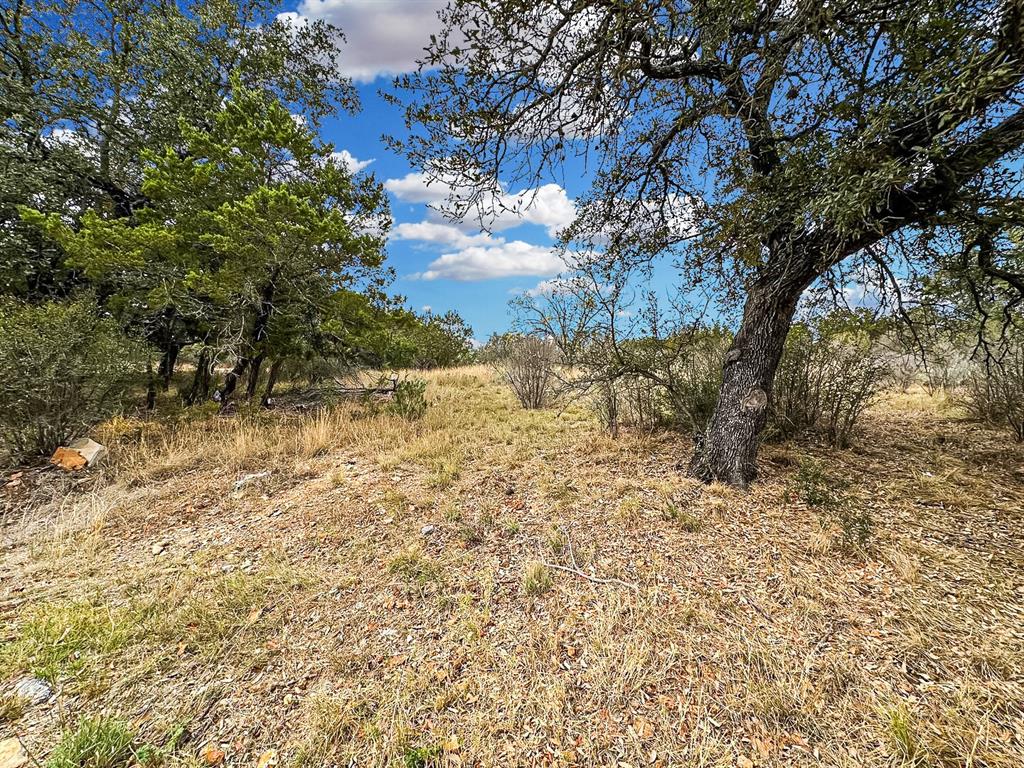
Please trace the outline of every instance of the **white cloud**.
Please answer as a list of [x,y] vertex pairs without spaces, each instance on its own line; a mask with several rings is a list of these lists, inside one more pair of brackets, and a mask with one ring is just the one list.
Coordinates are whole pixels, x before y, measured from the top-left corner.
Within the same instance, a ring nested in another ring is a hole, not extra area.
[[[487,229],[495,232],[507,230],[525,223],[540,225],[546,228],[550,236],[556,237],[560,231],[573,222],[577,213],[575,203],[559,184],[551,183],[514,193],[498,193],[489,201],[482,204],[478,213],[479,222]],[[403,177],[385,180],[384,187],[402,202],[440,205],[451,199],[453,191],[451,184],[443,179],[431,179],[427,174],[420,172],[410,172]],[[477,218],[474,213],[466,220]]]
[[429,264],[427,271],[412,276],[424,280],[449,279],[466,282],[513,276],[541,276],[554,275],[565,269],[566,265],[555,249],[549,246],[539,246],[520,241],[505,242],[502,238],[496,238],[487,246],[472,246],[453,253],[444,254]]
[[347,150],[340,150],[332,153],[332,157],[338,162],[348,168],[350,173],[355,174],[361,171],[374,162],[373,158],[366,160],[359,160]]
[[411,172],[401,178],[389,179],[384,182],[385,189],[393,194],[400,200],[405,202],[435,204],[442,203],[448,199],[452,191],[451,187],[442,180],[430,181],[427,175],[421,172]]
[[574,201],[569,198],[565,190],[557,184],[549,183],[535,189],[525,190],[519,193],[502,195],[497,201],[494,207],[494,218],[490,225],[493,230],[499,231],[517,226],[521,223],[530,223],[544,226],[551,237],[556,237],[560,231],[572,223],[577,215]]
[[306,20],[324,20],[339,27],[345,35],[346,41],[340,52],[340,73],[360,82],[369,82],[380,76],[390,76],[414,71],[428,44],[432,33],[438,33],[441,27],[436,13],[446,5],[446,0],[301,0],[297,11],[279,14],[278,18],[289,23],[301,23]]
[[392,231],[391,238],[397,240],[413,240],[453,247],[461,249],[476,245],[485,245],[494,241],[487,233],[468,234],[455,225],[430,221],[398,224]]
[[432,310],[432,306],[430,305],[423,305],[421,309],[421,312],[425,314],[426,313],[430,313]]

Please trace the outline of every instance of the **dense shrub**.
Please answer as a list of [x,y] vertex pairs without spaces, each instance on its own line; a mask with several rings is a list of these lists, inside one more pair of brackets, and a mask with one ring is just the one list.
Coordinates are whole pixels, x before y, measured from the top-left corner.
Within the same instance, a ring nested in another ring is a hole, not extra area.
[[407,379],[396,384],[391,403],[391,409],[400,416],[409,420],[418,420],[426,414],[427,404],[425,394],[427,382],[421,379]]
[[559,364],[561,357],[556,345],[549,340],[530,335],[507,335],[500,340],[501,348],[497,355],[496,368],[508,384],[523,407],[529,409],[543,408],[548,402],[551,396],[555,373],[555,367]]
[[590,369],[583,374],[597,383],[593,386],[593,401],[599,417],[610,433],[616,436],[621,425],[651,431],[657,429],[676,429],[695,434],[704,429],[716,406],[722,379],[722,359],[729,342],[728,335],[717,329],[699,329],[662,340],[646,339],[623,342],[616,348],[605,348],[605,357],[591,351],[586,360]]
[[37,306],[30,306],[11,302],[0,303],[0,460],[14,461],[51,452],[59,445],[80,436],[95,424],[118,410],[129,387],[138,381],[144,369],[145,349],[141,344],[125,337],[111,320],[100,317],[93,303],[87,299],[68,303],[53,302]]
[[959,400],[970,416],[990,425],[1009,428],[1019,442],[1024,442],[1024,343],[1007,343],[995,359],[981,360],[975,363],[964,384]]
[[850,327],[836,329],[834,324],[814,324],[798,323],[791,328],[774,383],[771,422],[771,432],[777,437],[788,438],[800,433],[813,430],[825,435],[830,444],[839,447],[847,447],[858,420],[871,401],[884,386],[889,376],[888,367],[869,334]]

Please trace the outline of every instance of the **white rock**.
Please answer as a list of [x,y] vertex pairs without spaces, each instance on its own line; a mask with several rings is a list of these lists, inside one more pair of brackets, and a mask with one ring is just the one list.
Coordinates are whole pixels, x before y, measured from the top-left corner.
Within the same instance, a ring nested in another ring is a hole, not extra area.
[[424,525],[421,529],[421,535],[428,535],[435,530],[435,526],[427,524],[429,525]]
[[103,445],[96,442],[89,438],[79,438],[69,443],[68,448],[77,452],[86,460],[86,466],[92,466],[99,462],[107,453],[107,449]]
[[27,677],[18,681],[13,688],[14,697],[26,700],[29,704],[36,705],[43,703],[51,697],[53,692],[51,687],[46,681],[33,677]]
[[270,476],[271,472],[268,470],[257,473],[248,474],[235,481],[232,489],[237,492],[252,482]]

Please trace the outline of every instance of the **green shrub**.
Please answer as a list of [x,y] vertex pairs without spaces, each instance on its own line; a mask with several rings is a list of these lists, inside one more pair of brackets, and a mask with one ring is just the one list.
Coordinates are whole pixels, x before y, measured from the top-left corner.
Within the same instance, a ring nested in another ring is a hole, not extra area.
[[848,483],[843,479],[830,475],[819,461],[802,460],[793,484],[796,494],[807,506],[818,513],[823,527],[838,527],[838,543],[845,549],[865,549],[874,533],[874,521],[869,511],[856,503],[847,493]]
[[425,394],[427,382],[419,379],[408,379],[397,383],[391,402],[391,408],[393,412],[409,420],[418,420],[426,414],[427,404]]
[[67,303],[51,302],[36,306],[0,301],[0,461],[15,461],[52,452],[56,447],[82,435],[98,422],[118,411],[129,386],[138,381],[144,367],[145,350],[143,345],[124,336],[113,321],[101,317],[91,300],[85,299]]
[[889,379],[889,368],[871,333],[862,328],[855,314],[844,324],[831,315],[812,324],[800,323],[794,325],[787,338],[784,352],[774,379],[769,435],[786,439],[807,431],[821,432],[832,446],[846,448],[861,415]]

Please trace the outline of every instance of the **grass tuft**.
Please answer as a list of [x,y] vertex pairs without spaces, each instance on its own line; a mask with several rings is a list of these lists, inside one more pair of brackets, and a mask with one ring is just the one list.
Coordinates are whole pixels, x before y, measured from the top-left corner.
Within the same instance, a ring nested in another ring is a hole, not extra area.
[[527,595],[533,597],[541,595],[549,591],[553,585],[553,578],[550,567],[540,562],[533,562],[526,566],[523,582],[524,589]]

